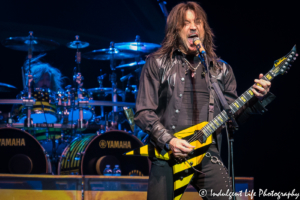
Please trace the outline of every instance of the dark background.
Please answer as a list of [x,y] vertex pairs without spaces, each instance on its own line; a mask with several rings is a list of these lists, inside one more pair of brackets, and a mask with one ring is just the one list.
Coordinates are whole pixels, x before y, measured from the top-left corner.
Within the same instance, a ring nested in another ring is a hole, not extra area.
[[[121,0],[99,1],[86,0],[60,1],[55,0],[49,1],[25,1],[11,0],[1,2],[0,23],[0,39],[16,36],[27,36],[29,31],[34,31],[34,36],[52,39],[62,44],[58,49],[48,52],[44,60],[61,70],[64,76],[68,77],[65,84],[71,84],[72,70],[75,65],[74,60],[75,50],[66,48],[65,44],[74,40],[74,36],[78,34],[81,40],[89,42],[91,46],[81,51],[84,53],[95,49],[108,48],[110,41],[119,42],[129,42],[134,40],[137,34],[141,36],[142,42],[161,43],[164,36],[165,19],[156,0]],[[204,0],[199,2],[207,13],[209,23],[216,36],[217,54],[233,67],[238,84],[238,93],[240,94],[249,88],[259,73],[266,73],[272,68],[273,62],[288,53],[295,44],[299,44],[299,2],[290,0],[278,2],[274,1],[212,1]],[[255,190],[264,189],[286,192],[294,190],[299,193],[300,167],[298,149],[300,136],[298,127],[299,111],[298,101],[299,79],[299,61],[296,61],[288,74],[277,78],[272,83],[271,90],[278,98],[268,107],[269,111],[263,116],[255,116],[235,134],[234,150],[235,154],[235,170],[236,176],[254,177]],[[16,86],[19,92],[22,88],[21,73],[20,69],[28,53],[8,49],[0,45],[0,59],[1,63],[0,76],[0,82]],[[111,73],[108,61],[95,61],[82,59],[81,72],[85,78],[84,87],[89,88],[98,87],[97,77],[101,68],[106,73]],[[18,92],[13,93],[1,93],[1,98],[14,98]],[[166,6],[168,10],[181,1],[169,0]],[[0,106],[1,111],[9,111],[9,106]],[[111,85],[107,77],[103,86],[110,87]],[[130,73],[131,69],[126,69],[124,74]],[[125,64],[133,60],[124,60]],[[117,71],[119,79],[122,73]],[[228,159],[224,157],[224,163]],[[224,145],[223,150],[227,150]]]

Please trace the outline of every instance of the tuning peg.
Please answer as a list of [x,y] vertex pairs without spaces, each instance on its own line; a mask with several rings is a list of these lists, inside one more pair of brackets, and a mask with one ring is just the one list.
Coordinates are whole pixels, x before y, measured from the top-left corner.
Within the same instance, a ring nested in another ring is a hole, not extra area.
[[287,66],[291,67],[293,65],[290,64]]
[[298,53],[297,52],[295,56],[298,57]]
[[292,59],[296,60],[298,58],[295,57]]
[[289,71],[284,72],[287,74],[288,72]]

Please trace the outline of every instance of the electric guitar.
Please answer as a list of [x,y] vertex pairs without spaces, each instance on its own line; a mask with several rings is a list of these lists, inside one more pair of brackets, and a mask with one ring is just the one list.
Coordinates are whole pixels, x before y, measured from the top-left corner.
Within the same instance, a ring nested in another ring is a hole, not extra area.
[[[212,142],[212,133],[214,132],[226,122],[229,118],[225,110],[220,113],[214,119],[209,122],[203,122],[183,130],[174,134],[175,137],[186,140],[193,146],[195,146],[194,150],[189,154],[185,161],[177,162],[174,161],[174,157],[171,150],[163,155],[162,156],[159,152],[152,144],[145,145],[138,149],[125,153],[125,155],[133,155],[140,156],[155,157],[159,159],[168,160],[173,160],[172,165],[173,170],[174,192],[174,200],[180,200],[195,172],[193,168],[198,166],[202,161],[209,147]],[[269,81],[272,81],[277,75],[281,74],[283,75],[289,68],[291,66],[290,63],[295,60],[298,55],[296,52],[296,44],[289,53],[285,56],[275,61],[273,67],[262,79]],[[254,97],[254,93],[252,91],[252,87],[251,87],[239,97],[229,106],[233,114],[235,113],[244,105],[251,99]]]

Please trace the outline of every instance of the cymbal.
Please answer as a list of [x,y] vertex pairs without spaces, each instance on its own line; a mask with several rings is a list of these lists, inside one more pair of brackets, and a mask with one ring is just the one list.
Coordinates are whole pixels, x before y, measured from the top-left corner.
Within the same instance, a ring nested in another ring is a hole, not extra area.
[[36,37],[31,37],[27,36],[29,37],[10,37],[2,41],[2,45],[8,48],[15,50],[24,51],[28,51],[28,49],[30,46],[30,41],[31,39],[32,51],[33,52],[39,52],[52,50],[57,48],[58,46],[59,48],[59,43],[49,39],[40,38]]
[[144,60],[140,60],[139,62],[134,62],[121,65],[120,65],[115,68],[119,68],[132,67],[143,65],[146,63]]
[[17,88],[11,85],[4,83],[0,83],[0,92],[13,92],[16,88],[17,90]]
[[76,49],[78,48],[79,49],[85,48],[89,46],[89,43],[88,42],[84,42],[77,40],[67,43],[67,45],[65,45],[69,48]]
[[152,43],[138,42],[124,42],[122,43],[115,43],[115,47],[121,50],[130,50],[139,52],[144,53],[150,53],[156,50],[161,47],[161,45]]
[[83,54],[82,57],[89,59],[96,60],[110,60],[111,58],[116,59],[122,59],[133,58],[139,55],[134,51],[126,50],[122,50],[122,51],[116,48],[109,48],[107,49],[103,49],[95,50]]

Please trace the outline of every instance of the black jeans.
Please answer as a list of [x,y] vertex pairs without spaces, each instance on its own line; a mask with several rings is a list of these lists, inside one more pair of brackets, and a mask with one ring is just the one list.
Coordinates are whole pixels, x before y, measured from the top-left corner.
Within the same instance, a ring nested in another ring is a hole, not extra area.
[[[227,200],[230,198],[227,196],[211,196],[212,192],[215,194],[220,192],[221,189],[224,194],[229,188],[231,192],[231,184],[226,167],[217,163],[212,162],[212,156],[216,156],[220,161],[221,159],[219,153],[215,145],[211,145],[206,155],[203,159],[201,164],[198,170],[204,173],[196,172],[190,184],[199,192],[200,189],[204,189],[207,191],[207,195],[202,199],[215,200],[215,199],[222,200]],[[167,161],[160,160],[156,160],[152,162],[152,165],[148,185],[148,189],[147,200],[173,200],[173,183],[172,168]]]

